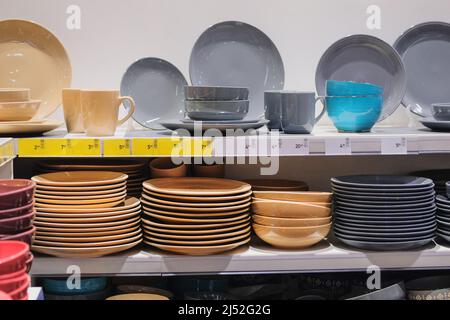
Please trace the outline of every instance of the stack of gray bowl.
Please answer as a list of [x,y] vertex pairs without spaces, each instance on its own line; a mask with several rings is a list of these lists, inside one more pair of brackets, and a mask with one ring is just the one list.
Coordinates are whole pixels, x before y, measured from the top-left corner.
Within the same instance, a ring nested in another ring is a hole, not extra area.
[[242,120],[247,116],[249,109],[249,89],[240,87],[227,87],[205,86],[185,86],[185,106],[186,116],[195,121],[212,121],[216,122],[227,121],[238,121]]
[[[437,210],[438,231],[438,235],[442,238],[448,242],[450,242],[450,197],[448,196],[439,195],[436,199],[436,203],[438,211]],[[450,189],[450,183],[447,183],[447,185]]]
[[409,176],[387,176],[374,175],[370,176],[351,176],[332,178],[332,187],[334,195],[334,213],[335,217],[334,230],[336,238],[350,246],[367,250],[388,251],[413,249],[427,244],[435,238],[436,230],[436,212],[434,183],[431,179]]

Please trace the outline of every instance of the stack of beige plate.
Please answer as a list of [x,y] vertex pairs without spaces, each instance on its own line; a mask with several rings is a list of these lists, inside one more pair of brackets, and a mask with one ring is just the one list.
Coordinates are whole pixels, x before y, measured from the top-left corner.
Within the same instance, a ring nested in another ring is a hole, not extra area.
[[185,177],[181,178],[168,178],[154,179],[144,182],[144,191],[141,201],[143,205],[143,217],[144,243],[163,250],[177,253],[191,255],[204,255],[215,254],[231,250],[248,243],[251,235],[250,217],[249,213],[251,202],[251,186],[239,181],[214,178],[198,178]]
[[118,252],[134,247],[141,242],[140,214],[141,210],[140,201],[136,198],[126,197],[126,174],[104,171],[74,171],[72,172],[62,172],[39,175],[32,178],[37,184],[35,198],[36,217],[34,223],[37,230],[32,249],[36,252],[62,257],[96,257]]
[[253,220],[253,228],[258,237],[267,243],[275,247],[286,249],[302,249],[315,245],[324,239],[329,233],[331,229],[332,209],[332,194],[323,192],[254,191],[254,197],[252,202]]
[[111,171],[123,173],[128,175],[127,184],[127,196],[140,198],[142,191],[142,183],[149,178],[149,170],[146,162],[130,160],[102,159],[65,159],[63,160],[47,160],[38,162],[35,168],[36,174],[40,174],[65,171],[87,171],[91,170],[100,171]]

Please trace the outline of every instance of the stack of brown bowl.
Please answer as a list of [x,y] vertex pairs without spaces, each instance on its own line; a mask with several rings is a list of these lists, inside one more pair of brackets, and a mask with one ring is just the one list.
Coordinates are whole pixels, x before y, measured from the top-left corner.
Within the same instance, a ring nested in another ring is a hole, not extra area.
[[128,175],[127,183],[127,195],[131,197],[140,197],[142,190],[142,183],[149,178],[149,170],[146,163],[141,161],[108,159],[68,159],[60,160],[57,159],[53,160],[47,160],[38,162],[35,168],[36,175],[48,173],[66,171],[88,171],[92,170],[99,171],[111,171],[123,173]]
[[62,257],[97,257],[126,250],[133,247],[141,242],[140,216],[141,208],[139,199],[126,197],[126,185],[127,175],[118,172],[98,171],[68,171],[39,175],[31,179],[37,183],[35,197],[36,217],[34,223],[37,229],[36,236],[32,249],[37,252]]
[[320,192],[291,192],[269,191],[254,191],[254,196],[252,204],[253,218],[253,228],[258,237],[267,243],[275,247],[286,249],[302,249],[315,245],[325,238],[331,230],[332,200],[332,194]]
[[252,191],[280,191],[278,192],[285,191],[289,192],[300,191],[308,191],[309,187],[306,182],[300,181],[291,180],[273,179],[253,179],[244,181],[252,186]]
[[185,177],[183,178],[165,178],[148,180],[144,184],[144,192],[141,200],[143,205],[143,223],[145,243],[151,246],[164,250],[177,253],[191,255],[204,255],[215,254],[231,250],[250,242],[251,229],[250,222],[251,186],[240,181],[212,178],[203,178]]

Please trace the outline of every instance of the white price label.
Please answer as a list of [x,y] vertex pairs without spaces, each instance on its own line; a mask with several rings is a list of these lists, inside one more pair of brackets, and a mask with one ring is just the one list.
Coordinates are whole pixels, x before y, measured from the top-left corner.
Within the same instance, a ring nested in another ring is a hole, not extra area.
[[352,150],[350,138],[327,138],[325,144],[325,151],[326,155],[350,155],[352,154]]
[[281,141],[280,152],[283,155],[309,155],[309,140],[307,139],[285,139]]
[[251,136],[253,137],[248,137],[248,139],[246,141],[246,146],[245,144],[246,151],[246,155],[251,157],[255,157],[258,156],[258,138],[256,135],[255,137]]
[[407,139],[404,137],[391,137],[387,138],[382,138],[381,143],[381,153],[384,154],[407,154],[408,150],[407,145]]
[[225,139],[220,137],[216,137],[213,141],[213,153],[215,157],[221,157],[225,156]]

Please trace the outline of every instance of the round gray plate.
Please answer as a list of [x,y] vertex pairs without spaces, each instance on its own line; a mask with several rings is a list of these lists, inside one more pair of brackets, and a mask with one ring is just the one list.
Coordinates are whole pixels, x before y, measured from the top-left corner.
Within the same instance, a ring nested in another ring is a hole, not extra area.
[[316,85],[317,91],[320,96],[326,96],[326,80],[334,80],[364,82],[375,84],[384,87],[384,103],[382,112],[379,121],[383,120],[393,113],[401,103],[403,97],[406,89],[406,73],[401,58],[392,46],[380,39],[369,35],[352,35],[339,40],[330,46],[326,51],[321,58],[316,71]]
[[375,203],[371,205],[372,204],[358,204],[353,201],[351,202],[347,202],[335,200],[336,208],[347,208],[351,210],[367,210],[377,212],[400,212],[404,211],[407,212],[413,210],[419,210],[415,208],[428,208],[434,206],[434,198],[433,200],[422,202],[418,202],[411,204],[405,204],[396,205],[392,204],[386,205],[380,205]]
[[400,242],[381,242],[359,241],[347,239],[343,237],[337,237],[340,241],[350,246],[357,248],[366,250],[379,251],[391,251],[408,250],[418,248],[423,246],[429,243],[434,240],[434,237],[432,238],[416,240]]
[[334,234],[335,232],[336,237],[340,238],[344,238],[350,240],[364,241],[373,242],[388,242],[393,241],[394,243],[396,242],[400,242],[418,240],[427,238],[431,238],[435,236],[435,231],[431,232],[430,233],[423,236],[419,236],[403,237],[405,238],[399,237],[391,238],[387,236],[386,237],[382,236],[377,237],[373,236],[358,236],[340,232],[335,231]]
[[[409,219],[413,220],[417,220],[428,219],[435,216],[435,211],[433,210],[414,211],[410,211],[403,213],[395,213],[387,212],[383,213],[375,212],[359,212],[340,210],[335,210],[334,214],[337,217],[342,217],[350,219],[355,218],[353,219],[368,220],[381,220],[388,221],[393,220],[391,221],[398,220],[405,221]],[[413,221],[409,222],[412,223]]]
[[274,43],[260,30],[248,24],[234,21],[230,21],[217,24],[207,29],[199,38],[195,44],[190,57],[190,77],[193,85],[249,87],[250,91],[250,108],[248,116],[257,117],[264,114],[264,90],[283,90],[285,73],[282,59]]
[[[409,29],[400,36],[395,43],[394,46],[401,56],[404,63],[408,80],[406,93],[403,100],[404,106],[419,106],[425,116],[432,116],[432,104],[437,103],[450,102],[450,92],[447,85],[450,81],[450,24],[442,22],[427,22],[415,26]],[[450,130],[450,125],[447,124],[447,130]]]
[[368,223],[356,223],[351,220],[343,219],[335,219],[334,224],[347,229],[353,229],[354,231],[363,230],[370,228],[370,232],[374,231],[378,232],[396,232],[421,231],[424,229],[430,228],[436,225],[436,219],[430,219],[430,222],[426,223],[420,222],[414,224],[396,225],[391,225],[390,221],[382,225],[375,225]]
[[432,185],[427,187],[421,188],[409,189],[411,188],[396,188],[395,190],[384,188],[372,188],[350,187],[332,184],[332,188],[338,192],[356,194],[354,195],[386,196],[415,196],[432,193],[434,189]]
[[379,207],[380,206],[393,206],[394,208],[399,205],[414,205],[420,202],[420,203],[428,201],[434,201],[434,195],[429,195],[424,198],[411,199],[409,200],[400,198],[390,199],[383,198],[381,199],[375,199],[375,200],[367,198],[366,197],[367,201],[359,199],[355,199],[351,197],[342,196],[337,194],[336,193],[334,199],[338,201],[342,201],[354,204],[367,205]]
[[355,187],[371,189],[372,188],[384,188],[395,192],[397,188],[411,188],[413,193],[414,192],[418,191],[414,188],[419,188],[430,187],[434,184],[432,180],[427,178],[411,176],[380,175],[356,175],[354,176],[350,176],[336,177],[331,179],[332,184],[339,186],[350,187]]
[[202,129],[203,131],[211,129],[216,129],[222,131],[224,131],[228,129],[232,130],[236,130],[240,129],[244,130],[253,129],[258,129],[266,125],[269,121],[264,120],[256,123],[214,123],[196,122],[186,123],[179,120],[175,120],[170,122],[161,122],[161,125],[170,130],[184,129],[194,133],[195,125],[196,124],[202,123]]
[[404,231],[399,232],[391,230],[383,230],[385,231],[377,230],[363,229],[359,230],[355,230],[351,228],[347,228],[343,226],[335,224],[334,230],[344,235],[356,236],[357,237],[361,236],[365,237],[384,238],[388,239],[391,238],[404,238],[402,239],[413,237],[424,237],[433,235],[436,231],[436,225],[430,228],[419,231],[410,231],[412,230]]
[[188,84],[182,73],[172,64],[164,60],[157,58],[144,58],[135,62],[128,68],[121,81],[121,95],[131,96],[135,100],[136,108],[133,119],[143,126],[151,128],[158,127],[158,121],[174,118],[182,118],[184,115],[184,87]]
[[445,132],[450,131],[450,121],[439,121],[427,118],[428,119],[423,120],[419,119],[420,122],[426,127],[432,130],[436,131],[440,131]]
[[334,195],[343,200],[354,200],[380,202],[392,202],[394,203],[406,201],[420,201],[424,199],[427,199],[434,196],[434,191],[425,193],[420,195],[412,196],[392,196],[387,193],[383,196],[375,196],[372,194],[367,194],[365,195],[360,193],[356,194],[349,192],[345,192],[337,191],[333,188]]

